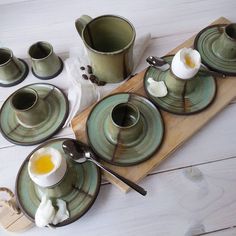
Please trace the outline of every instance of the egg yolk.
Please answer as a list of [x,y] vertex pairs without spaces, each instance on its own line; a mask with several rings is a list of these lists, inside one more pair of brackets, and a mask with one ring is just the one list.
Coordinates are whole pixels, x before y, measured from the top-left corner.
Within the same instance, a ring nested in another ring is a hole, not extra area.
[[187,54],[185,56],[185,60],[186,66],[187,64],[190,68],[194,68],[196,66],[194,62],[190,56],[191,55]]
[[35,173],[40,174],[44,174],[48,173],[53,170],[54,166],[54,164],[51,159],[51,155],[49,154],[46,154],[42,155],[34,161],[33,165]]

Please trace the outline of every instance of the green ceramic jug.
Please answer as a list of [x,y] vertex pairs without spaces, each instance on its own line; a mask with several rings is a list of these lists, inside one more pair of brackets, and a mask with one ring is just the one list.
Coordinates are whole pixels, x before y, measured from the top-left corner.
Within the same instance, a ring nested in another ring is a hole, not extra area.
[[93,70],[93,74],[97,77],[99,81],[102,81],[110,83],[115,83],[120,82],[130,75],[132,71],[133,67],[133,47],[136,35],[135,30],[132,24],[127,20],[121,17],[113,15],[104,15],[93,19],[86,15],[84,15],[77,19],[75,23],[76,28],[82,39],[84,44],[87,49],[89,59]]

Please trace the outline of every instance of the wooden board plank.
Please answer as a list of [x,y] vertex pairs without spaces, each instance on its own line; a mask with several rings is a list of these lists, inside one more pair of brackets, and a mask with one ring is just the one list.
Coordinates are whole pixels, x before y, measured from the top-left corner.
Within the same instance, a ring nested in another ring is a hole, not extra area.
[[[145,162],[131,167],[118,167],[105,164],[120,174],[125,176],[131,180],[137,182],[146,176],[150,171],[171,154],[199,130],[218,113],[236,96],[236,77],[226,78],[228,79],[217,79],[217,85],[218,89],[215,101],[213,103],[210,107],[201,113],[189,116],[180,116],[161,111],[165,125],[165,139],[161,147],[158,152],[154,154],[152,158]],[[144,70],[111,93],[124,92],[134,92],[146,96],[143,86],[143,78],[145,71]],[[94,104],[72,120],[72,127],[77,138],[82,141],[87,142],[87,138],[85,128],[87,118]],[[108,180],[124,191],[128,191],[129,187],[113,178],[109,175],[105,175]],[[174,49],[168,54],[175,54],[180,48],[187,47],[191,47],[195,36],[193,36],[185,42]],[[228,19],[222,17],[212,23],[212,24],[225,23],[229,23]]]

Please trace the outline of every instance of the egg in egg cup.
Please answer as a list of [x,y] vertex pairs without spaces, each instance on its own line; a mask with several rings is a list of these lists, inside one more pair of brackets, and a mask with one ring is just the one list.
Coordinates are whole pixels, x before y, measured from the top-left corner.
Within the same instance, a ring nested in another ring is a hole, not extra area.
[[[203,72],[198,70],[201,68],[201,59],[200,55],[197,51],[190,48],[184,48],[177,52],[175,56],[168,56],[164,57],[164,60],[171,65],[170,69],[163,71],[157,68],[150,66],[147,70],[144,77],[144,87],[147,94],[150,99],[159,107],[166,111],[176,114],[182,115],[193,114],[201,111],[210,105],[213,100],[214,100],[216,92],[216,85],[214,77]],[[163,81],[167,88],[167,92],[166,96],[160,97],[156,96],[153,92],[150,91],[150,78],[155,81],[159,82]]]

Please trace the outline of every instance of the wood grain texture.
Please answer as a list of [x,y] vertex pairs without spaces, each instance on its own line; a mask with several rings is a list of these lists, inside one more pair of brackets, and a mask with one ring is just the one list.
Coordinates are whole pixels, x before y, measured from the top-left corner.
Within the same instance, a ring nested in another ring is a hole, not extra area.
[[[189,116],[178,116],[162,111],[162,114],[165,126],[165,137],[162,145],[158,152],[154,154],[152,158],[145,162],[131,167],[118,167],[103,163],[120,174],[135,182],[139,181],[144,177],[166,158],[191,137],[195,133],[200,129],[227,105],[236,95],[236,81],[234,77],[228,77],[225,80],[217,79],[217,95],[212,105],[207,109],[197,114]],[[134,92],[146,96],[143,87],[143,78],[145,70],[132,78],[123,85],[122,85],[111,93],[124,92]],[[87,142],[86,130],[85,130],[87,118],[93,106],[91,106],[72,120],[72,127],[77,138],[82,141]],[[107,179],[125,192],[129,190],[129,187],[114,178],[108,174],[105,174]],[[195,35],[170,52],[169,54],[175,54],[180,48],[192,46]],[[226,19],[222,17],[211,24],[226,23],[230,22]]]

